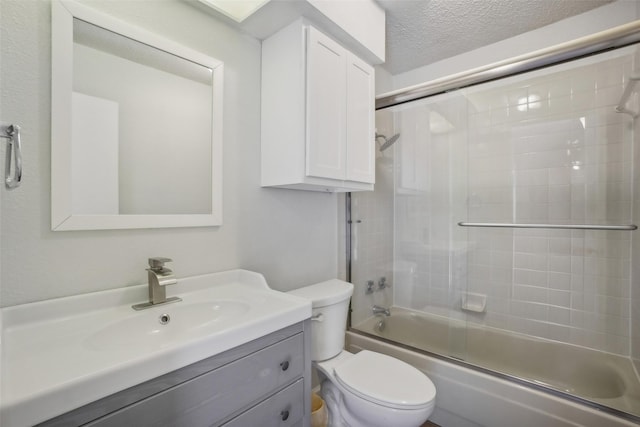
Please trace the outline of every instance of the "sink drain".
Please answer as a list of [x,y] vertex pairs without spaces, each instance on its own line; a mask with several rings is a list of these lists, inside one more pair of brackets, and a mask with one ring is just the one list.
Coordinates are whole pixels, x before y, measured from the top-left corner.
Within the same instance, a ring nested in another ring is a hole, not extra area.
[[166,314],[161,314],[159,317],[159,323],[163,325],[168,324],[170,321],[171,320],[170,315],[165,313]]

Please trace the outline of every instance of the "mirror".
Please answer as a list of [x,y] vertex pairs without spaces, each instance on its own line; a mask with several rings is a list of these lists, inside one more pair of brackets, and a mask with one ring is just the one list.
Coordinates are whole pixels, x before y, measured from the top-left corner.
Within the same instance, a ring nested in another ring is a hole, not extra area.
[[211,226],[222,225],[222,107],[223,63],[212,58],[71,1],[52,2],[52,230],[71,230]]

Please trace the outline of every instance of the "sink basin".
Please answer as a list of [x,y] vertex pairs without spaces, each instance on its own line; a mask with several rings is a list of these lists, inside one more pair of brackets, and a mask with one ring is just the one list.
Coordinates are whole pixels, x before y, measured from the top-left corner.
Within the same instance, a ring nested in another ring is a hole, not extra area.
[[210,302],[193,303],[189,304],[182,301],[135,312],[130,316],[107,325],[87,338],[85,343],[88,348],[95,350],[117,350],[125,346],[147,349],[156,349],[173,345],[175,341],[183,340],[228,326],[230,322],[236,321],[250,310],[250,304],[241,301],[227,300],[215,300]]
[[4,427],[34,425],[112,394],[223,352],[311,317],[311,302],[270,289],[262,275],[244,269],[180,279],[167,290],[168,296],[179,296],[182,301],[136,311],[130,306],[148,300],[147,285],[133,286],[0,309],[0,324],[2,328],[0,376],[0,424]]

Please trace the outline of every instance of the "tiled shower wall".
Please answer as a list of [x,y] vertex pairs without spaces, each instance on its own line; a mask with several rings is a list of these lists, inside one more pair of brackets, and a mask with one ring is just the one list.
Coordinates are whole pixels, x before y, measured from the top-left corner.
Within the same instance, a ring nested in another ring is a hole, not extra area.
[[[395,219],[394,304],[500,328],[629,356],[631,349],[631,231],[605,231],[463,228],[456,225],[458,221],[519,223],[584,224],[630,224],[633,219],[633,118],[614,111],[633,68],[635,48],[624,51],[582,60],[579,66],[569,64],[487,84],[466,91],[440,96],[395,111],[395,127],[402,134],[395,151]],[[462,312],[460,302],[464,292],[487,295],[485,313]],[[634,96],[628,106],[637,108]]]

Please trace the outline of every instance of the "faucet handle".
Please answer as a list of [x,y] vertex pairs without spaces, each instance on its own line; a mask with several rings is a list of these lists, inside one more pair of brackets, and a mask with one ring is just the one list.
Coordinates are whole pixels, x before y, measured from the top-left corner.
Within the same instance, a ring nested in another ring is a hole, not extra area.
[[383,276],[382,278],[381,276],[378,282],[378,289],[382,290],[383,289],[390,287],[391,287],[391,284],[387,283],[387,279],[386,276]]
[[164,270],[164,264],[168,262],[172,262],[172,259],[164,257],[153,257],[148,259],[148,262],[151,269],[152,270],[160,272],[160,271]]

